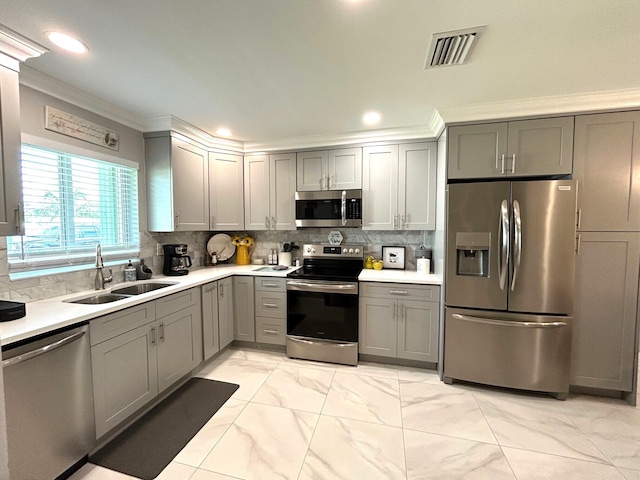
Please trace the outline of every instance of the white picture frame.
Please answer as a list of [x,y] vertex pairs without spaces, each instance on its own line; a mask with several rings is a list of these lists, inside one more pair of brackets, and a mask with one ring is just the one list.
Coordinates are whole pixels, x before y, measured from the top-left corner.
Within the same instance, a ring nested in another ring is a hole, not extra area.
[[399,246],[383,246],[382,250],[383,268],[388,269],[399,269],[404,270],[406,261],[405,256],[406,248]]

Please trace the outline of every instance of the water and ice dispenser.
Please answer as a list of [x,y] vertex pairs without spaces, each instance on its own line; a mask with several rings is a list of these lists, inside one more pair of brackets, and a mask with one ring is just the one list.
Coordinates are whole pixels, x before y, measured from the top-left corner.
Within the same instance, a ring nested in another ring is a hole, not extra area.
[[456,271],[457,275],[477,276],[489,277],[489,253],[491,241],[491,233],[487,232],[456,232]]

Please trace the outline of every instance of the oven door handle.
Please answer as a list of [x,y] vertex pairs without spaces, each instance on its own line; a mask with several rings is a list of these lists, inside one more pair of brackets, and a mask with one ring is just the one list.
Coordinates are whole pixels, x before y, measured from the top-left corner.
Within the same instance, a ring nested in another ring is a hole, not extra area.
[[338,284],[322,283],[314,283],[298,281],[287,281],[287,290],[298,291],[303,291],[325,293],[354,294],[358,294],[358,285],[353,283]]

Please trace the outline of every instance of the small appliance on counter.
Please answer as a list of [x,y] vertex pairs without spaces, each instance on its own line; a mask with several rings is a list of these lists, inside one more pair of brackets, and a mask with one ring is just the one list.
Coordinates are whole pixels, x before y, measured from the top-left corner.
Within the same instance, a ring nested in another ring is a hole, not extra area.
[[188,274],[188,268],[192,266],[191,257],[187,255],[187,244],[168,244],[163,246],[164,254],[163,275],[173,276],[184,275]]
[[432,250],[422,246],[416,250],[415,255],[416,259],[417,273],[428,274],[432,273]]
[[140,259],[140,263],[136,266],[136,279],[139,280],[146,280],[151,278],[153,273],[151,269],[144,263],[144,259]]

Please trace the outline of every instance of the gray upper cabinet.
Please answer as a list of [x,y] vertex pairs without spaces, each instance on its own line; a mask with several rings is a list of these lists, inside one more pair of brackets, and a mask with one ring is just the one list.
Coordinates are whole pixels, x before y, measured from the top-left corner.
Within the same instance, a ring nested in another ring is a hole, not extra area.
[[570,384],[579,386],[628,392],[633,391],[634,351],[636,336],[637,298],[638,292],[638,274],[640,270],[640,233],[616,232],[588,232],[579,234],[579,245],[576,263],[574,318]]
[[336,190],[355,189],[362,189],[362,148],[346,148],[342,149],[302,152],[298,152],[296,165],[297,175],[296,187],[298,191]]
[[208,154],[204,149],[170,135],[157,136],[148,133],[145,137],[145,160],[147,181],[148,227],[150,231],[170,232],[175,231],[209,231]]
[[436,188],[436,142],[421,143],[364,147],[363,152],[363,229],[376,230],[435,230]]
[[208,157],[210,216],[210,229],[216,231],[240,230],[244,230],[244,204],[243,181],[243,157],[240,155],[209,152]]
[[0,236],[9,236],[23,233],[22,214],[22,186],[20,170],[20,113],[18,72],[0,65],[0,186],[2,190],[0,197]]
[[294,152],[285,154],[263,155],[249,155],[244,157],[244,187],[245,229],[250,230],[295,230],[295,205],[296,165]]
[[640,231],[640,111],[586,115],[576,117],[574,165],[574,176],[578,181],[578,204],[579,220],[578,229],[585,231]]
[[524,177],[529,176],[563,175],[572,173],[574,117],[551,118],[450,127],[448,133],[448,179],[488,178],[506,176]]

